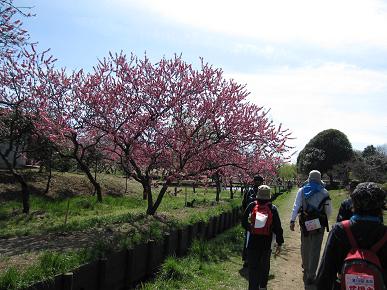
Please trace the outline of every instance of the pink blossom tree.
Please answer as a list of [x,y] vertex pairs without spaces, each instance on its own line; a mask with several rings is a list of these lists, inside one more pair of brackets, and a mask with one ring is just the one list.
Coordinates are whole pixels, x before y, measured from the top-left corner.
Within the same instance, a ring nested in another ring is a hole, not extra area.
[[[251,181],[253,176],[258,173],[264,176],[271,176],[275,175],[277,167],[287,160],[285,156],[287,152],[290,148],[284,144],[290,136],[289,130],[283,130],[281,126],[276,127],[272,121],[267,116],[269,111],[264,111],[262,107],[257,106],[246,102],[239,106],[239,120],[235,120],[236,127],[230,129],[230,136],[234,136],[229,141],[218,144],[212,155],[206,154],[200,160],[199,164],[209,166],[209,170],[214,173],[217,180],[221,179],[223,183],[238,179],[242,182],[247,183]],[[218,202],[220,190],[218,188],[216,199]],[[227,120],[228,125],[232,124],[231,120]],[[231,196],[233,195],[231,190]]]
[[98,151],[103,151],[105,133],[91,125],[96,117],[90,106],[89,99],[93,96],[94,86],[100,85],[99,80],[95,80],[94,76],[85,73],[81,70],[67,74],[64,69],[60,70],[52,69],[48,71],[40,71],[40,83],[35,92],[34,103],[37,115],[34,124],[40,134],[44,135],[51,143],[53,147],[62,157],[74,159],[79,167],[93,186],[99,202],[102,202],[102,194],[101,187],[90,167],[87,161],[90,155]]
[[[243,147],[253,147],[270,151],[276,150],[280,154],[286,152],[278,150],[287,137],[281,129],[275,130],[273,123],[268,120],[262,109],[250,104],[245,100],[248,94],[244,87],[231,80],[227,81],[223,77],[222,71],[202,62],[201,68],[196,70],[177,56],[169,60],[163,59],[154,66],[146,57],[143,61],[132,56],[129,60],[121,53],[101,61],[96,71],[99,79],[107,82],[103,87],[111,87],[109,98],[115,99],[96,114],[101,117],[96,126],[107,133],[117,155],[133,178],[141,183],[148,202],[147,214],[154,214],[159,206],[165,193],[172,181],[183,176],[190,177],[209,172],[228,166],[241,166],[240,159]],[[153,175],[162,176],[162,182],[155,200],[151,181]],[[97,104],[100,97],[96,97],[95,103],[97,108],[102,108]]]
[[[123,53],[115,55],[111,54],[109,58],[103,59],[95,69],[94,78],[102,83],[99,87],[95,86],[94,101],[91,101],[96,116],[94,126],[106,133],[110,143],[109,149],[115,154],[122,165],[126,173],[142,184],[144,193],[144,198],[148,199],[148,208],[152,208],[153,202],[151,188],[153,172],[159,170],[161,163],[167,160],[165,140],[159,132],[168,121],[170,112],[176,98],[176,93],[171,93],[175,86],[173,72],[177,71],[176,66],[178,62],[162,60],[158,66],[153,66],[147,58],[140,60],[133,56],[128,59]],[[162,187],[161,192],[168,188]]]
[[29,210],[29,188],[23,176],[17,169],[17,161],[25,152],[27,145],[27,139],[34,133],[32,107],[35,87],[40,83],[38,71],[46,71],[50,70],[53,64],[53,59],[45,53],[37,53],[32,45],[31,49],[23,50],[16,54],[10,54],[3,56],[0,66],[0,137],[1,143],[0,154],[0,158],[17,181],[21,186],[22,190],[23,212],[28,214]]
[[20,8],[22,7],[17,7],[13,4],[13,0],[0,0],[0,57],[9,56],[13,54],[25,45],[28,38],[28,32],[22,28],[22,23],[19,16],[22,16],[28,17],[32,15],[25,10],[29,7]]

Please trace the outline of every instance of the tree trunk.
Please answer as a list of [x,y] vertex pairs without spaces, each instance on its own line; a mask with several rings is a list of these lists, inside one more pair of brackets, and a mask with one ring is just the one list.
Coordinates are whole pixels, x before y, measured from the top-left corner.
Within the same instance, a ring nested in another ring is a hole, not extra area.
[[149,191],[145,189],[145,186],[143,189],[143,200],[147,200],[149,192]]
[[156,212],[161,203],[162,200],[170,184],[169,180],[168,182],[167,180],[163,185],[160,191],[154,204],[152,204],[153,202],[152,198],[149,198],[149,197],[153,197],[152,196],[150,189],[150,185],[149,187],[148,202],[148,204],[147,215],[154,215]]
[[75,158],[77,161],[81,169],[86,175],[94,187],[95,191],[97,195],[97,200],[98,202],[102,202],[102,192],[100,184],[99,184],[93,176],[88,166],[83,163],[79,158]]
[[97,176],[98,164],[98,160],[96,156],[95,161],[95,165],[94,176],[94,180],[97,181]]
[[150,180],[146,179],[144,180],[142,180],[141,183],[143,187],[143,199],[145,195],[146,196],[147,202],[147,214],[153,215],[151,214],[153,213],[149,213],[152,211],[153,205],[153,198],[151,189]]
[[24,213],[28,214],[30,209],[29,198],[29,190],[28,185],[24,179],[24,177],[16,171],[12,165],[8,160],[4,154],[0,154],[0,156],[3,160],[9,170],[16,180],[21,186],[22,192],[22,197],[23,213]]
[[233,199],[234,195],[233,188],[233,184],[231,180],[230,181],[230,199]]
[[221,186],[220,177],[219,179],[219,175],[217,172],[215,176],[216,190],[216,201],[219,202],[220,198]]
[[51,182],[52,174],[52,151],[51,149],[48,163],[48,169],[49,173],[48,178],[46,185],[46,188],[44,193],[47,194],[49,190]]
[[47,194],[49,190],[51,182],[52,176],[52,172],[51,163],[49,166],[49,173],[46,185],[46,188],[44,193]]
[[126,173],[125,180],[125,195],[127,193],[128,185],[128,176]]
[[333,186],[334,184],[333,175],[331,174],[327,174],[329,178],[330,182],[330,185]]
[[28,214],[30,209],[29,196],[29,189],[27,184],[24,179],[21,175],[18,175],[19,183],[21,184],[22,190],[22,195],[23,213],[24,213]]

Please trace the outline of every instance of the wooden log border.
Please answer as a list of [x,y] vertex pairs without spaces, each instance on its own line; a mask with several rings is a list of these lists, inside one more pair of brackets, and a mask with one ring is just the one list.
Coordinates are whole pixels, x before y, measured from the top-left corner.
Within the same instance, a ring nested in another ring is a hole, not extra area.
[[71,272],[67,272],[56,276],[46,281],[36,283],[23,290],[115,290],[132,289],[140,282],[155,276],[161,265],[168,256],[185,256],[194,239],[211,239],[221,233],[239,223],[241,213],[239,207],[232,210],[210,218],[208,222],[201,221],[181,229],[174,230],[164,235],[163,239],[157,241],[151,240],[146,243],[137,245],[133,248],[131,248],[112,253],[106,257],[80,266]]

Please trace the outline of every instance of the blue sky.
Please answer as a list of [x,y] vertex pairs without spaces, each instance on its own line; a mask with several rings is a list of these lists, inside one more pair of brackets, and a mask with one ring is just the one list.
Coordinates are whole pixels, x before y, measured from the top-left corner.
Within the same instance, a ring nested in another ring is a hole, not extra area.
[[107,56],[109,51],[131,53],[141,56],[145,53],[155,62],[162,57],[172,57],[174,53],[181,54],[186,61],[198,65],[200,56],[207,62],[223,69],[226,77],[247,85],[250,101],[271,109],[271,116],[275,123],[281,123],[292,131],[295,139],[288,143],[298,151],[320,131],[331,128],[340,130],[347,135],[354,148],[361,150],[369,144],[378,145],[387,143],[387,1],[371,0],[273,0],[269,1],[247,0],[198,0],[194,1],[174,0],[94,0],[64,0],[14,1],[22,6],[33,6],[34,18],[24,19],[24,24],[33,41],[38,41],[41,49],[51,48],[51,53],[58,58],[58,66],[64,66],[70,70],[82,68],[90,71],[98,59]]

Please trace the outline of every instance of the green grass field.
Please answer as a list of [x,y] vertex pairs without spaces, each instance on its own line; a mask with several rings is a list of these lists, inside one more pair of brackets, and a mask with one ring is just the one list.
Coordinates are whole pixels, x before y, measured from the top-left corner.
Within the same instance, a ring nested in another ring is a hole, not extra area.
[[[142,199],[142,186],[131,179],[128,184],[128,190],[125,194],[125,179],[119,176],[103,175],[99,176],[99,181],[103,187],[103,203],[96,202],[96,197],[91,195],[89,186],[83,175],[71,173],[55,173],[52,182],[52,188],[47,196],[40,193],[45,186],[45,180],[39,175],[29,177],[32,190],[30,201],[30,214],[22,214],[21,209],[21,203],[18,198],[19,194],[17,184],[9,183],[4,184],[0,183],[0,237],[9,237],[17,235],[27,235],[58,231],[80,230],[109,223],[127,222],[146,212],[147,202]],[[178,195],[173,195],[174,188],[171,188],[165,196],[156,214],[161,215],[171,223],[184,224],[200,220],[207,220],[209,215],[214,215],[224,210],[240,204],[240,196],[236,195],[234,200],[229,200],[229,192],[223,190],[219,204],[215,202],[215,191],[212,187],[207,190],[197,189],[194,194],[192,188],[180,187]],[[195,198],[194,207],[185,207],[185,201],[191,202]],[[156,190],[153,198],[155,199],[157,192]],[[2,194],[8,196],[2,198]]]
[[[207,221],[210,217],[240,205],[241,201],[240,194],[236,192],[234,200],[229,198],[229,191],[222,191],[219,202],[215,202],[215,190],[210,188],[206,189],[197,188],[195,194],[190,187],[179,187],[177,197],[173,194],[174,188],[170,189],[165,196],[155,216],[146,216],[147,201],[142,200],[142,186],[131,179],[128,184],[128,189],[125,193],[125,178],[111,175],[102,175],[98,177],[103,190],[103,203],[98,203],[95,196],[91,195],[91,188],[84,176],[76,173],[54,173],[50,191],[47,195],[43,195],[46,180],[44,176],[35,172],[27,172],[27,180],[31,186],[30,207],[30,214],[22,214],[18,186],[4,172],[0,172],[0,237],[5,243],[8,238],[17,239],[17,236],[29,236],[36,243],[50,233],[57,235],[66,232],[65,237],[70,233],[69,242],[75,245],[75,249],[57,250],[53,249],[45,250],[32,248],[23,254],[0,254],[0,289],[19,289],[32,283],[72,269],[81,264],[95,259],[112,251],[132,246],[150,239],[160,239],[165,231],[199,221]],[[89,232],[102,233],[107,231],[108,234],[91,241],[86,248],[77,245],[78,236],[87,236]],[[185,207],[186,201],[191,202],[195,200],[192,207]]]

